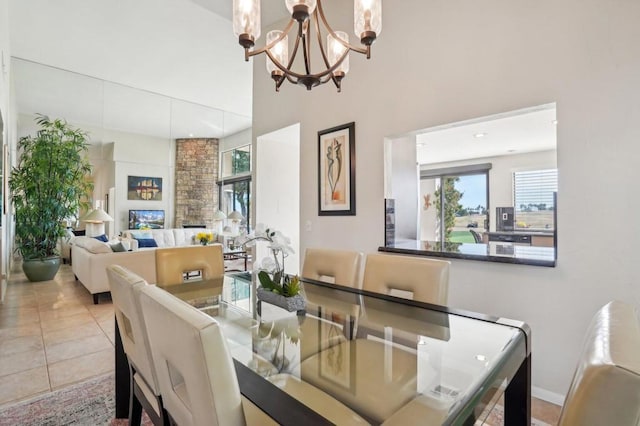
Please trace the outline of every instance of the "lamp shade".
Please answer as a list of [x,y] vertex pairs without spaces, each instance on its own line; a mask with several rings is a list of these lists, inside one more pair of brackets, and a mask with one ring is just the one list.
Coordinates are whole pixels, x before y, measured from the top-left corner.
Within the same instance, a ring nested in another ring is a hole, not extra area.
[[220,221],[226,219],[226,215],[222,211],[218,210],[214,213],[213,218],[216,221]]
[[240,212],[236,211],[232,211],[228,216],[229,219],[234,220],[238,220],[240,221],[244,219],[243,215]]
[[109,215],[101,208],[97,208],[92,211],[82,218],[81,221],[91,223],[95,223],[112,222],[113,218]]

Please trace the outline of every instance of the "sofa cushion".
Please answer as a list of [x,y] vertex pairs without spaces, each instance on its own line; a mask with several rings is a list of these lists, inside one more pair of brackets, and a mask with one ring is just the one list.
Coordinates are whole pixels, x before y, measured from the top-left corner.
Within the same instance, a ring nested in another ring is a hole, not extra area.
[[105,243],[109,241],[108,236],[107,238],[106,234],[101,234],[103,235],[95,236],[91,237],[97,240]]
[[135,239],[146,239],[155,238],[150,230],[132,230],[128,232],[131,234],[129,235]]
[[106,253],[112,253],[111,247],[107,244],[93,238],[91,237],[82,236],[74,238],[74,244],[80,247],[84,248],[88,251],[95,254]]
[[151,238],[139,238],[141,239],[137,239],[139,246],[139,248],[149,248],[158,247],[158,245],[155,239]]
[[152,238],[154,238],[157,243],[157,247],[176,247],[176,241],[172,229],[153,229],[152,232]]
[[122,242],[118,242],[114,244],[110,244],[110,246],[113,252],[124,252],[128,250],[123,246]]

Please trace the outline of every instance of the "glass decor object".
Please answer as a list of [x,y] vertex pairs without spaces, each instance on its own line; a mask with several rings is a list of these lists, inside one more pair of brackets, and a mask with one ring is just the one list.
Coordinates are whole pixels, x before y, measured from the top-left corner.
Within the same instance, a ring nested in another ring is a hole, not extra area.
[[240,44],[246,47],[251,47],[260,36],[261,32],[261,25],[260,0],[233,0],[233,27],[234,33],[239,39]]
[[[283,32],[278,30],[274,30],[267,33],[267,44],[275,43],[272,48],[268,49],[268,52],[281,64],[287,64],[289,59],[288,52],[288,36],[284,35],[280,41],[276,41],[282,36]],[[266,62],[267,71],[273,76],[275,75],[280,77],[284,74],[282,70],[277,67],[271,59],[267,55]]]
[[348,54],[341,62],[340,60],[344,54],[348,52],[348,48],[337,39],[339,39],[348,44],[349,40],[348,33],[341,31],[335,31],[335,37],[331,34],[327,35],[327,41],[329,57],[329,63],[333,65],[339,62],[339,66],[333,72],[334,76],[339,76],[344,77],[349,70],[349,59]]
[[[332,81],[340,93],[342,81],[349,69],[349,55],[351,51],[363,54],[369,59],[371,54],[371,47],[381,30],[381,0],[354,0],[354,31],[359,38],[363,47],[351,46],[346,32],[333,30],[324,13],[321,0],[285,0],[285,4],[291,15],[290,21],[282,31],[272,31],[268,33],[265,45],[260,48],[253,48],[260,34],[259,0],[234,0],[233,18],[234,32],[245,51],[245,60],[262,53],[267,54],[266,67],[274,81],[277,92],[285,81],[304,86],[309,90],[316,86]],[[312,61],[312,52],[321,54],[319,60]],[[322,68],[314,70],[311,64],[321,64]],[[292,48],[289,47],[289,35],[292,30]],[[326,33],[326,43],[322,42]],[[317,43],[317,47],[312,47],[312,43]]]
[[316,0],[285,0],[286,7],[292,15],[296,20],[304,20],[308,18],[314,11],[316,7]]
[[354,31],[356,36],[360,38],[362,43],[366,45],[369,42],[373,42],[377,36],[379,36],[381,31],[382,23],[381,14],[382,16],[381,0],[354,0]]

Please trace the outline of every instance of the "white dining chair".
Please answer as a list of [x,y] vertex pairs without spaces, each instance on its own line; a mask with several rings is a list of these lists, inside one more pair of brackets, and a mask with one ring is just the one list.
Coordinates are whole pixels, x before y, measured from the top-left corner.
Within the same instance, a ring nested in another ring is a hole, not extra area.
[[301,276],[312,280],[329,282],[334,284],[357,288],[361,286],[361,267],[363,254],[355,251],[313,248],[307,248],[305,254]]
[[181,247],[161,248],[156,249],[155,253],[156,259],[156,270],[157,284],[161,286],[179,284],[183,282],[185,274],[193,272],[199,272],[202,279],[210,280],[218,278],[222,281],[224,274],[224,264],[222,247],[219,243],[207,246],[197,245]]
[[179,425],[186,426],[245,425],[252,419],[255,424],[275,424],[273,420],[247,400],[242,400],[233,362],[224,337],[217,322],[212,318],[174,296],[155,286],[149,286],[141,290],[140,300],[153,353],[156,371],[165,406],[173,421]]
[[634,426],[640,425],[640,312],[632,305],[618,301],[613,301],[604,306],[595,314],[587,331],[581,355],[570,387],[566,397],[558,424],[562,426],[592,426],[601,425]]
[[[175,423],[182,426],[203,426],[252,424],[257,425],[275,424],[273,420],[247,399],[241,397],[234,364],[220,326],[216,320],[154,285],[142,289],[141,302],[152,349],[159,383],[167,411]],[[312,386],[289,375],[278,375],[276,385],[335,424],[362,425],[366,423],[360,416],[327,394]]]
[[363,289],[373,292],[412,299],[418,301],[441,305],[447,305],[450,262],[422,257],[382,254],[375,253],[367,255],[363,281]]
[[168,425],[168,419],[163,404],[153,362],[152,355],[144,319],[139,299],[139,290],[147,285],[146,281],[132,272],[118,265],[107,266],[107,274],[116,317],[124,351],[127,357],[130,369],[130,387],[132,391],[130,395],[129,425],[140,425],[141,417],[141,410],[143,407],[155,425]]

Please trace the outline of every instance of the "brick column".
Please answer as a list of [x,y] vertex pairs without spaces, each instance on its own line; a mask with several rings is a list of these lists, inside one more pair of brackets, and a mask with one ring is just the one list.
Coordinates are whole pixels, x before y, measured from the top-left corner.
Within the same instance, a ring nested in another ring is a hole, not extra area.
[[218,185],[217,187],[219,139],[176,139],[175,191],[175,227],[181,227],[185,224],[203,224],[210,229],[214,226],[213,215],[218,207]]

